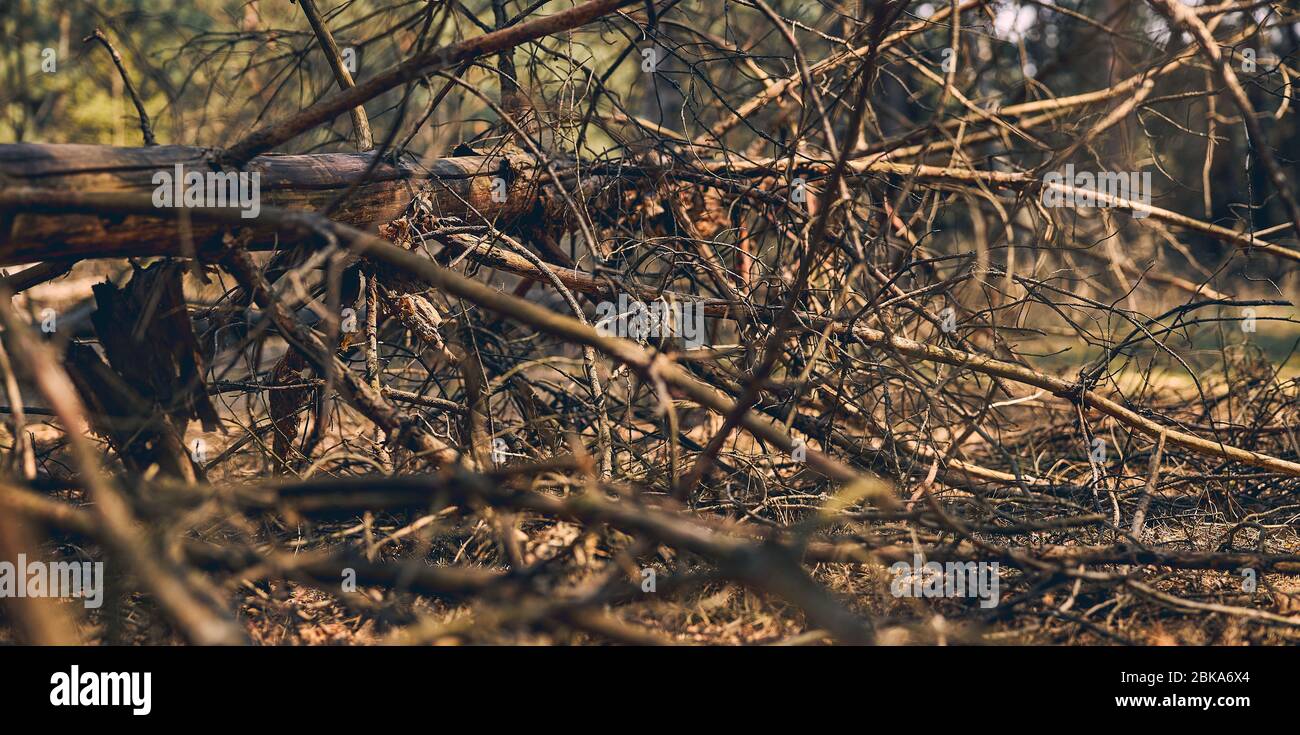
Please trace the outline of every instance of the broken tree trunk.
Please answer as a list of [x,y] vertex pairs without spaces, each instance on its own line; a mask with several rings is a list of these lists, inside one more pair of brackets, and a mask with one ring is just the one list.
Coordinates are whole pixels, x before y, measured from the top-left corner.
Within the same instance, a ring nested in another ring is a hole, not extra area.
[[108,282],[93,286],[97,307],[91,317],[102,348],[112,368],[138,393],[156,402],[161,412],[168,416],[182,433],[189,420],[199,420],[206,431],[217,431],[219,421],[215,408],[210,401],[203,379],[206,369],[193,332],[182,289],[182,266],[173,262],[158,262],[144,268],[134,266],[131,281],[121,289]]
[[[417,188],[424,187],[434,216],[506,223],[519,217],[546,217],[545,175],[530,156],[517,153],[489,156],[459,156],[422,161],[413,156],[386,157],[366,176],[375,152],[298,155],[268,154],[254,158],[240,171],[258,174],[258,205],[316,211],[338,201],[329,218],[367,231],[402,214]],[[201,253],[224,228],[203,220],[172,217],[73,214],[40,210],[39,204],[0,212],[0,265],[113,257],[190,256]],[[154,178],[160,171],[174,179],[177,165],[185,172],[217,172],[206,148],[183,146],[135,148],[70,144],[0,144],[0,193],[44,189],[90,193],[153,194],[160,185]],[[253,217],[246,220],[252,249],[273,249],[277,244],[274,227]]]
[[97,309],[91,317],[107,364],[90,345],[75,343],[69,346],[65,364],[86,405],[92,409],[90,416],[95,429],[110,442],[125,465],[134,472],[143,473],[155,465],[164,474],[190,483],[203,478],[203,471],[185,449],[183,438],[190,419],[200,420],[207,432],[219,428],[219,419],[209,397],[202,377],[205,371],[187,313],[181,284],[182,266],[174,262],[159,262],[145,268],[135,267],[130,281],[121,289],[108,282],[94,286]]

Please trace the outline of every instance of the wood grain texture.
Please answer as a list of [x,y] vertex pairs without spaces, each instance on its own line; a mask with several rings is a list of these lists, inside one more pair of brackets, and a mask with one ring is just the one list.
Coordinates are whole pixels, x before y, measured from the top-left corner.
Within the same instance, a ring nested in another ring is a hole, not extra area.
[[[425,187],[434,214],[476,221],[505,221],[531,213],[539,205],[535,161],[524,155],[450,157],[421,162],[412,155],[382,162],[366,177],[374,153],[331,153],[307,155],[262,155],[240,170],[260,175],[260,205],[313,212],[326,206],[364,177],[366,181],[348,194],[331,213],[331,219],[368,231],[401,215],[418,187]],[[190,146],[127,148],[95,145],[25,144],[0,145],[0,191],[34,187],[56,191],[152,194],[154,173],[183,165],[185,170],[213,171],[208,149]],[[176,218],[130,215],[116,217],[21,209],[0,214],[0,265],[65,259],[188,254],[182,234],[185,225]],[[254,218],[247,221],[254,249],[269,249],[277,245],[275,226]],[[224,229],[199,217],[190,221],[190,239],[199,251]],[[493,201],[493,179],[499,176],[509,183],[504,202]]]

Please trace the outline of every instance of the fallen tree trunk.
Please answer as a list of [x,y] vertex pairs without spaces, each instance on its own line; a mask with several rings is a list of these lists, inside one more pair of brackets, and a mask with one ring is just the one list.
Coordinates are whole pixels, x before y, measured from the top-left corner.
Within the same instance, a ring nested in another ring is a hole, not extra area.
[[[330,213],[331,219],[368,231],[401,215],[417,187],[424,186],[435,215],[478,221],[504,221],[540,213],[539,183],[545,179],[533,158],[522,154],[491,156],[456,156],[424,162],[411,155],[382,161],[366,176],[375,153],[301,155],[265,155],[254,158],[241,171],[258,174],[258,205],[293,210],[318,211],[346,193]],[[229,228],[205,218],[185,218],[58,213],[19,210],[0,214],[0,265],[89,258],[194,255],[211,238]],[[178,164],[185,173],[216,171],[205,148],[186,146],[164,146],[137,148],[68,144],[0,144],[0,191],[29,187],[84,193],[119,193],[152,194],[161,185],[154,178],[160,171],[173,178]],[[276,227],[253,217],[246,220],[253,250],[276,247]]]

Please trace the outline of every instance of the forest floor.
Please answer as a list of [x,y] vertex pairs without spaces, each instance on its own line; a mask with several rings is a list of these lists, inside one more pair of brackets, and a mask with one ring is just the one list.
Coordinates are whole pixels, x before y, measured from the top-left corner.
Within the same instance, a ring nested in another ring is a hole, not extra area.
[[[1292,575],[1261,575],[1256,590],[1245,592],[1239,571],[1181,570],[1145,577],[1150,587],[1196,605],[1217,606],[1215,615],[1113,587],[1026,583],[1020,570],[1003,569],[1003,602],[990,612],[973,599],[918,599],[891,595],[888,568],[879,564],[819,564],[811,573],[849,605],[876,621],[879,641],[896,644],[1066,644],[1251,645],[1300,642],[1300,628],[1294,625],[1257,625],[1249,621],[1249,610],[1287,617],[1300,613],[1300,582]],[[511,625],[476,605],[449,603],[397,590],[359,587],[356,595],[340,597],[314,586],[270,576],[223,589],[253,643],[269,645],[365,645],[391,642],[551,644],[602,643],[612,637],[544,625]],[[432,565],[454,564],[504,568],[495,531],[477,515],[451,508],[432,513],[376,514],[334,522],[295,522],[290,518],[265,519],[244,530],[245,539],[302,552],[350,547],[373,559],[417,557]],[[686,644],[765,644],[814,645],[830,641],[825,631],[810,629],[798,608],[729,581],[712,581],[682,593],[667,592],[618,606],[615,617],[665,641]],[[1193,479],[1159,491],[1150,522],[1154,543],[1176,549],[1221,550],[1229,533],[1244,522],[1256,522],[1231,543],[1281,553],[1300,547],[1293,524],[1300,507],[1284,505],[1252,513],[1234,500],[1234,493],[1254,494],[1247,480]],[[544,566],[555,586],[578,590],[624,568],[631,538],[607,527],[582,527],[560,519],[519,517],[515,532],[528,564]],[[177,642],[157,623],[158,612],[140,596],[131,597],[87,616],[86,641],[158,644]],[[1144,403],[1169,408],[1193,403],[1199,389],[1217,395],[1237,389],[1209,374],[1170,370],[1144,374],[1135,367],[1124,370],[1116,382],[1124,389],[1142,389]],[[1254,378],[1278,386],[1293,404],[1297,387],[1287,381],[1297,373],[1294,332],[1265,327],[1253,353],[1247,349],[1230,370],[1264,372]],[[752,505],[748,518],[736,514],[729,489],[710,487],[696,500],[694,513],[740,522],[791,521],[826,499],[809,483],[811,495]],[[328,460],[313,464],[306,474],[365,474],[374,468],[351,459],[365,426],[349,411],[342,409],[319,453]],[[57,307],[71,330],[86,314],[75,298],[113,269],[90,269],[26,294],[32,308]],[[1081,451],[1041,438],[1024,444],[1033,461],[1022,470],[1085,480],[1089,466]],[[273,470],[266,451],[254,440],[209,472],[213,483],[234,484],[264,481]],[[1045,544],[1084,545],[1113,539],[1103,523],[1088,528],[1031,532],[991,537],[1014,548],[1031,550]],[[1072,421],[1070,405],[1041,398],[1017,404],[1014,414],[1026,436],[1049,431],[1053,424]],[[264,400],[255,393],[216,402],[229,427],[267,424]],[[1042,338],[1035,348],[1051,371],[1068,376],[1088,355],[1062,356],[1052,338]],[[61,431],[38,425],[31,429],[51,475],[62,462]],[[842,533],[874,532],[909,539],[906,525],[865,522],[841,524]],[[206,433],[209,456],[220,456],[246,432]],[[684,431],[696,442],[707,442],[722,420],[709,416]],[[993,466],[1007,467],[976,441],[968,445],[969,455]],[[229,530],[215,522],[211,536],[197,529],[196,538],[217,540]],[[262,371],[274,364],[283,347],[262,354]],[[85,501],[77,489],[56,494],[75,505]],[[660,547],[658,561],[666,566],[678,562],[666,547]],[[54,551],[71,559],[84,551],[70,546]],[[247,380],[248,365],[224,379]],[[1209,350],[1220,363],[1233,351]],[[1099,496],[1094,506],[1105,514],[1109,504]],[[1123,491],[1130,491],[1134,478],[1124,477]],[[1271,364],[1284,367],[1269,376]]]

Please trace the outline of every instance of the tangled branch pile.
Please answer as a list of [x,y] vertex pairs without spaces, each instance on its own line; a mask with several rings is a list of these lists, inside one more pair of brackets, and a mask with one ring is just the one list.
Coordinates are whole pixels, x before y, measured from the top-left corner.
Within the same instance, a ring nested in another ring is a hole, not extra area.
[[[304,1],[272,10],[254,1],[237,32],[190,32],[165,62],[194,70],[179,86],[146,53],[87,49],[79,66],[124,83],[139,111],[145,148],[19,142],[0,147],[0,264],[39,263],[3,278],[1,363],[10,422],[0,503],[0,555],[107,561],[107,601],[98,611],[40,598],[4,601],[9,637],[36,642],[744,642],[748,643],[1279,642],[1297,638],[1299,454],[1291,292],[1300,255],[1295,94],[1300,17],[1292,3],[874,1],[806,3],[792,0],[397,3],[382,9]],[[911,583],[928,561],[992,570],[992,596]],[[206,193],[256,173],[252,199],[188,200],[189,171]],[[214,120],[189,111],[202,88],[236,96]]]

